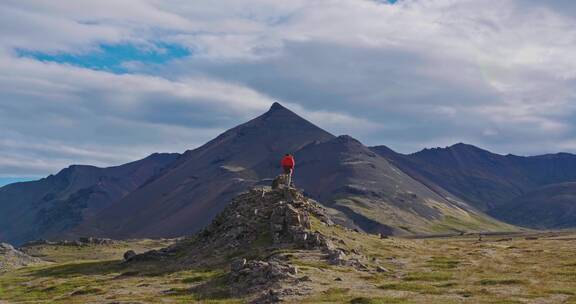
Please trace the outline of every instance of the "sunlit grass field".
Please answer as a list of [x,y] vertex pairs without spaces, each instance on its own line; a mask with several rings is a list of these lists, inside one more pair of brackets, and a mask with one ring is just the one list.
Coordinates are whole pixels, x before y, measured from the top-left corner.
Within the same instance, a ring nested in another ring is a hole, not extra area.
[[[317,226],[324,234],[338,236],[346,248],[354,248],[368,258],[369,271],[362,271],[349,267],[328,265],[320,252],[299,250],[290,253],[291,263],[298,266],[300,276],[307,276],[311,279],[307,284],[309,294],[286,301],[296,303],[576,303],[576,234],[564,233],[548,233],[485,237],[480,242],[476,236],[430,239],[403,239],[399,238],[381,239],[376,236],[353,232],[337,227]],[[236,299],[221,293],[208,297],[193,292],[190,288],[215,281],[227,271],[226,267],[211,269],[183,269],[179,271],[166,271],[161,264],[142,264],[127,266],[121,263],[123,251],[133,247],[139,251],[166,246],[170,241],[127,241],[111,246],[42,246],[30,251],[52,263],[24,268],[0,275],[0,303],[244,303],[248,299]],[[381,265],[387,271],[379,272],[372,270],[374,265]]]

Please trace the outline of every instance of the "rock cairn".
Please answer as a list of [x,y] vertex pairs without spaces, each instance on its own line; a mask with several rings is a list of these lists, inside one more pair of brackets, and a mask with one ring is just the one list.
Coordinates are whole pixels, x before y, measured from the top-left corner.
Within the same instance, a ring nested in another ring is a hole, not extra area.
[[[270,242],[274,245],[281,246],[294,246],[299,248],[314,249],[332,248],[330,241],[319,233],[311,230],[311,221],[309,217],[313,216],[320,220],[324,225],[334,225],[327,215],[325,209],[316,202],[306,197],[294,188],[287,189],[283,188],[273,189],[265,188],[251,190],[236,197],[227,208],[217,216],[209,226],[200,233],[200,237],[207,242],[219,243],[227,250],[243,247],[258,242]],[[290,202],[285,198],[290,197]]]
[[[334,224],[323,207],[294,188],[285,186],[284,176],[281,175],[272,182],[272,187],[254,188],[237,196],[207,227],[195,235],[164,249],[150,251],[143,254],[126,256],[124,260],[128,263],[148,260],[165,261],[165,266],[174,265],[178,267],[207,267],[229,263],[230,271],[222,278],[232,296],[258,295],[252,303],[275,303],[285,296],[298,295],[303,291],[302,284],[306,279],[297,277],[298,269],[290,263],[290,259],[282,254],[283,249],[306,250],[315,250],[323,253],[330,264],[367,268],[359,261],[360,254],[333,245],[339,240],[327,236],[314,229],[314,224],[330,226]],[[207,286],[195,286],[195,290],[199,292],[213,284],[209,281]]]

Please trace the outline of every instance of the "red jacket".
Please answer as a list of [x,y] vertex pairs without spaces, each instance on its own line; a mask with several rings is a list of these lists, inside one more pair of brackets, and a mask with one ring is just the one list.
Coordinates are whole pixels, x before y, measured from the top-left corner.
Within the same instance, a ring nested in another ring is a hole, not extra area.
[[289,155],[284,157],[283,158],[281,161],[281,166],[285,168],[288,168],[293,169],[295,165],[295,161],[293,156]]

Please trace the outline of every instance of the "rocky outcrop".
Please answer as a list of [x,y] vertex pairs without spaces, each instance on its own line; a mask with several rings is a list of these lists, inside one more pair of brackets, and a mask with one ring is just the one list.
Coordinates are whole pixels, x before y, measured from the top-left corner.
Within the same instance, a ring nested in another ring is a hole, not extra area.
[[249,246],[256,242],[262,245],[282,247],[288,246],[311,249],[315,248],[326,249],[333,247],[328,239],[311,229],[311,217],[315,217],[324,225],[333,225],[324,208],[315,201],[305,197],[302,193],[293,188],[287,189],[273,189],[267,187],[253,189],[236,197],[225,210],[218,215],[209,226],[202,231],[195,237],[194,242],[203,247],[209,246],[221,250],[232,251]]
[[30,265],[37,264],[42,262],[42,260],[28,255],[19,250],[15,248],[11,245],[6,243],[0,243],[0,273],[8,271],[14,269]]
[[164,267],[192,267],[208,268],[214,265],[229,264],[229,272],[222,277],[220,282],[208,282],[204,285],[194,287],[195,292],[201,293],[212,288],[216,285],[225,286],[228,293],[235,297],[249,297],[253,303],[275,303],[286,297],[301,295],[306,292],[306,283],[310,278],[299,278],[297,268],[291,264],[291,257],[282,253],[291,250],[301,252],[311,250],[315,256],[324,256],[330,264],[355,267],[359,269],[367,269],[359,260],[360,253],[349,252],[334,245],[339,240],[334,237],[322,234],[315,227],[335,225],[327,213],[326,209],[294,188],[285,186],[281,175],[273,183],[273,187],[255,188],[239,195],[202,231],[169,247],[134,256],[130,253],[125,259],[125,263],[136,263],[140,261],[162,261]]
[[297,269],[295,266],[278,261],[250,261],[243,264],[244,265],[236,264],[237,267],[233,268],[227,277],[228,283],[231,287],[230,291],[232,295],[239,296],[256,293],[262,291],[262,289],[273,287],[273,284],[283,280],[291,279],[296,280]]

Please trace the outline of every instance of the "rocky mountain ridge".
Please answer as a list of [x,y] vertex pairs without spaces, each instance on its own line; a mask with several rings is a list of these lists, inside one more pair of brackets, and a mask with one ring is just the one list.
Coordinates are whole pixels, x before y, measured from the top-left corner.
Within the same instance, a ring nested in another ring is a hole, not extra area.
[[[558,199],[560,193],[554,194],[549,187],[575,192],[576,189],[567,190],[572,184],[565,184],[576,182],[576,154],[562,153],[527,157],[511,155],[499,155],[474,146],[460,143],[446,148],[425,149],[417,153],[405,155],[397,153],[384,146],[372,147],[373,151],[388,159],[400,169],[437,192],[456,197],[485,212],[503,221],[532,228],[545,229],[576,227],[576,220],[569,218],[574,218],[576,202],[573,196],[562,196],[563,204],[548,203]],[[563,213],[570,216],[563,217]]]
[[37,182],[15,184],[0,188],[0,239],[18,243],[37,238],[71,239],[86,235],[111,238],[176,237],[200,231],[222,210],[235,195],[260,184],[267,183],[279,172],[278,161],[285,152],[296,154],[297,164],[295,179],[296,185],[306,190],[307,195],[330,209],[336,222],[364,231],[387,234],[428,234],[452,232],[507,231],[517,229],[494,218],[499,216],[491,210],[542,185],[573,180],[575,170],[574,158],[569,153],[528,158],[498,155],[469,145],[460,144],[447,149],[430,149],[409,155],[399,154],[383,146],[369,148],[350,136],[335,136],[314,125],[276,102],[264,115],[225,132],[201,147],[178,154],[152,156],[144,160],[117,167],[104,169],[87,166],[72,166],[55,175]]
[[74,165],[64,169],[58,173],[36,181],[11,184],[0,188],[0,240],[16,244],[41,238],[52,238],[59,239],[77,237],[69,233],[73,228],[144,184],[172,164],[181,155],[177,154],[161,154],[157,153],[140,160],[119,166],[104,168],[81,165]]

